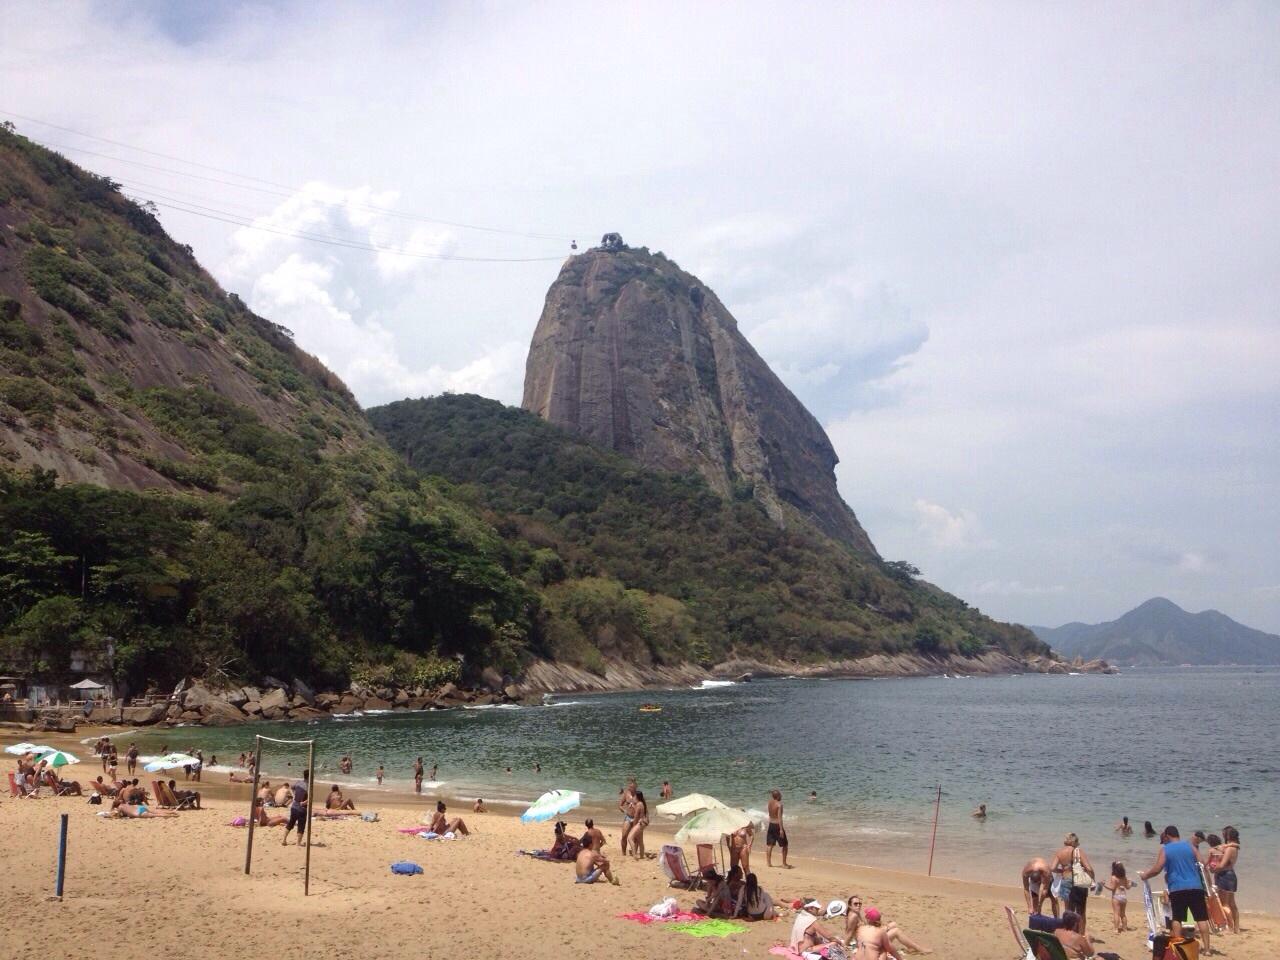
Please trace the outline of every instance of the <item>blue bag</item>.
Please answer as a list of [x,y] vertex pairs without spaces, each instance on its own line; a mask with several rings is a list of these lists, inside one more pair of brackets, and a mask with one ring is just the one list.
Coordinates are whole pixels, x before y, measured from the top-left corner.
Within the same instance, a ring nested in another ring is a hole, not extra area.
[[391,871],[396,874],[405,875],[412,875],[421,874],[424,872],[422,867],[415,863],[407,861],[402,861],[391,864]]

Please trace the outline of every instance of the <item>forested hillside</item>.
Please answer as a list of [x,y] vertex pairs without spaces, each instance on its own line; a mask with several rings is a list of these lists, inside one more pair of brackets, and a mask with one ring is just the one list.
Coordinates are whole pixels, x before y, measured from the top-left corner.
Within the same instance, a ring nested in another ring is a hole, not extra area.
[[856,557],[808,528],[781,531],[751,502],[721,499],[699,479],[652,472],[574,440],[521,412],[465,396],[396,405],[376,413],[378,422],[413,459],[413,470],[373,429],[342,383],[278,327],[223,290],[147,211],[117,187],[9,130],[0,128],[0,671],[54,681],[67,678],[74,650],[132,691],[195,675],[213,680],[304,679],[336,688],[355,679],[419,686],[478,675],[487,666],[514,676],[535,656],[599,669],[607,655],[639,662],[710,664],[734,652],[816,659],[879,650],[1043,649],[1024,629],[991,622],[954,598],[913,579],[909,568]]
[[[532,414],[475,396],[445,396],[394,403],[368,411],[374,424],[419,472],[453,480],[472,503],[489,510],[499,530],[553,550],[566,566],[545,572],[547,601],[553,610],[580,611],[633,587],[665,597],[669,630],[678,631],[682,644],[716,660],[732,655],[840,660],[879,651],[978,653],[990,645],[1019,654],[1046,650],[1027,629],[990,620],[958,599],[916,579],[908,563],[881,563],[846,548],[804,524],[780,529],[750,496],[722,499],[696,474],[671,474],[647,469],[548,424]],[[602,640],[601,633],[566,636],[552,630],[552,648],[569,652]]]

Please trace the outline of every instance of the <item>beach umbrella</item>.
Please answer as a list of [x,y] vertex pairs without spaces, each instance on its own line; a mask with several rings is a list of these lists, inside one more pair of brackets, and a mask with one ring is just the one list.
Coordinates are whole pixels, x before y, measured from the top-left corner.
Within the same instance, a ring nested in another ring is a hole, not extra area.
[[75,684],[71,685],[71,689],[76,690],[98,690],[105,689],[104,685],[87,678]]
[[4,752],[14,755],[20,756],[29,753],[46,752],[53,748],[46,746],[33,744],[28,742],[21,742],[4,748]]
[[59,767],[80,762],[79,759],[72,755],[63,751],[55,749],[47,749],[47,752],[40,753],[36,758],[38,762],[42,761],[47,763],[51,767]]
[[521,822],[544,822],[580,806],[581,798],[578,791],[554,790],[541,795],[521,816]]
[[152,760],[144,766],[144,770],[151,773],[174,768],[200,765],[200,759],[183,753],[170,753]]
[[656,810],[659,814],[677,817],[712,809],[724,809],[728,806],[713,796],[698,793],[694,793],[656,805]]
[[734,833],[752,823],[752,818],[742,810],[730,808],[720,807],[702,811],[689,819],[675,835],[676,842],[711,843],[718,842],[722,836]]

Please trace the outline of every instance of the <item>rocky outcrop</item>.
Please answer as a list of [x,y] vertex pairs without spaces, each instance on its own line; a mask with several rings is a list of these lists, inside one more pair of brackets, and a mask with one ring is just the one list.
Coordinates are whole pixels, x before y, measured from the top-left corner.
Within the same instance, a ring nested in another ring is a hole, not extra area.
[[831,536],[873,557],[875,547],[837,491],[834,469],[838,459],[824,430],[760,357],[739,330],[734,318],[710,289],[661,254],[613,245],[570,258],[549,290],[527,359],[523,406],[547,420],[654,468],[677,472],[695,469],[721,495],[755,499],[775,522],[785,526],[793,516],[805,517]]

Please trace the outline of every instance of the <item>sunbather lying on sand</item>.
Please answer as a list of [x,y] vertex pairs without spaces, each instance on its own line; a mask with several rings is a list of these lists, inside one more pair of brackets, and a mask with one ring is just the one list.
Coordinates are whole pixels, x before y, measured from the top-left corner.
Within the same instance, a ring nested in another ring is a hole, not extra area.
[[619,880],[613,875],[608,859],[601,853],[593,850],[589,844],[578,853],[575,865],[575,882],[581,884],[589,884],[597,882],[602,875],[612,885],[620,885]]
[[113,803],[110,817],[139,819],[154,818],[170,818],[179,816],[175,811],[154,811],[143,804],[136,805],[123,803],[118,800]]
[[254,778],[250,775],[240,774],[234,771],[232,771],[228,774],[230,782],[241,783],[252,783]]
[[285,825],[288,820],[288,815],[268,815],[264,806],[259,803],[257,806],[257,825],[261,827],[272,827]]

